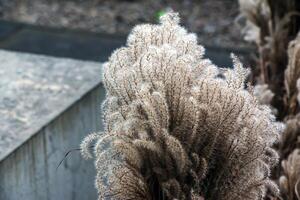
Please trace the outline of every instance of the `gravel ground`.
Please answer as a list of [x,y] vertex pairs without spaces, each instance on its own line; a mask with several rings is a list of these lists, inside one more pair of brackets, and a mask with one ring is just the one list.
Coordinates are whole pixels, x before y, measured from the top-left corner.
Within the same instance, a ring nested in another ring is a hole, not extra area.
[[199,37],[199,42],[206,45],[227,47],[231,48],[244,47],[249,47],[249,45],[243,41],[239,28],[235,23],[235,19],[239,13],[237,0],[176,0],[118,0],[0,0],[0,19],[29,23],[33,24],[61,28],[66,28],[104,33],[117,34],[128,34],[132,27],[137,24],[147,22],[156,22],[158,14],[166,10],[171,9],[179,12],[181,16],[183,24],[191,31],[198,33]]

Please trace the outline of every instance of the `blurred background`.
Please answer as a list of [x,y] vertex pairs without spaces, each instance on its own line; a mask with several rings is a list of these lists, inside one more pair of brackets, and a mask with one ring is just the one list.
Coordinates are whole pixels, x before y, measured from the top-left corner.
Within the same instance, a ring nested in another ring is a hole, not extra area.
[[[156,23],[160,15],[171,9],[180,13],[182,23],[190,31],[197,33],[199,37],[199,43],[208,47],[229,49],[229,51],[242,51],[251,47],[248,43],[244,42],[241,36],[240,28],[236,23],[236,19],[239,14],[239,9],[237,0],[212,0],[208,1],[204,0],[149,0],[145,1],[139,0],[0,0],[0,48],[69,57],[91,60],[99,60],[104,61],[113,49],[125,43],[126,36],[134,25],[142,23]],[[80,47],[80,52],[75,51],[75,47]],[[104,53],[101,46],[108,50]],[[101,38],[106,40],[100,42]],[[218,62],[219,58],[214,58]],[[107,39],[109,44],[106,43]]]

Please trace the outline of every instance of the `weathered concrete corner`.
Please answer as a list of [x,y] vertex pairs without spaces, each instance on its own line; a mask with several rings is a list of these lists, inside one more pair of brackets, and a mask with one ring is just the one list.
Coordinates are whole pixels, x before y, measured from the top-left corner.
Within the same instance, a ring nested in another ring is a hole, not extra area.
[[0,130],[0,161],[3,159],[36,133],[48,123],[78,100],[85,94],[101,82],[101,67],[100,63],[77,61],[79,60],[66,59],[35,55],[29,54],[4,51],[0,50]]
[[[102,129],[100,106],[105,97],[105,91],[101,83],[101,64],[90,62],[20,53],[0,51],[0,181],[0,200],[39,200],[43,199],[54,200],[58,199],[69,200],[96,199],[97,193],[94,186],[95,172],[93,161],[84,161],[79,152],[78,148],[83,138],[88,134]],[[57,167],[68,151],[71,151],[70,155]]]

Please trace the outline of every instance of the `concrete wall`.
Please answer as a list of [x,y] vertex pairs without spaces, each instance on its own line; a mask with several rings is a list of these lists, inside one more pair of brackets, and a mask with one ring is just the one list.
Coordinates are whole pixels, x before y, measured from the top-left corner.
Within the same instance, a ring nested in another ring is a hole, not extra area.
[[65,161],[56,169],[60,161],[64,156],[65,152],[72,149],[77,148],[81,141],[87,133],[93,132],[101,129],[100,108],[100,104],[104,97],[105,93],[103,87],[99,85],[71,107],[50,123],[0,163],[0,200],[82,200],[97,199],[94,183],[95,170],[92,162],[83,160],[80,155],[79,151],[72,151]]
[[99,63],[37,55],[24,53],[19,53],[0,50],[0,171],[0,200],[88,200],[97,199],[97,192],[94,185],[95,173],[93,162],[83,160],[78,150],[72,151],[57,170],[57,167],[67,152],[73,149],[78,149],[83,138],[89,133],[101,130],[101,120],[100,105],[106,95],[101,82],[101,64]]

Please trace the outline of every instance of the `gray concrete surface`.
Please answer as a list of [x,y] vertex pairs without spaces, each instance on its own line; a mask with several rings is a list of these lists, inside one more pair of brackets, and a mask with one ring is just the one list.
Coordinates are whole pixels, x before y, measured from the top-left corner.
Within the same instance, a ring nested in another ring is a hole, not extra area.
[[101,63],[96,63],[19,53],[0,51],[0,181],[0,200],[75,200],[96,199],[96,191],[94,187],[94,173],[93,163],[85,161],[81,158],[79,151],[72,151],[69,156],[57,170],[56,168],[67,151],[78,148],[80,142],[87,134],[101,129],[100,104],[104,98],[105,92],[101,84]]

